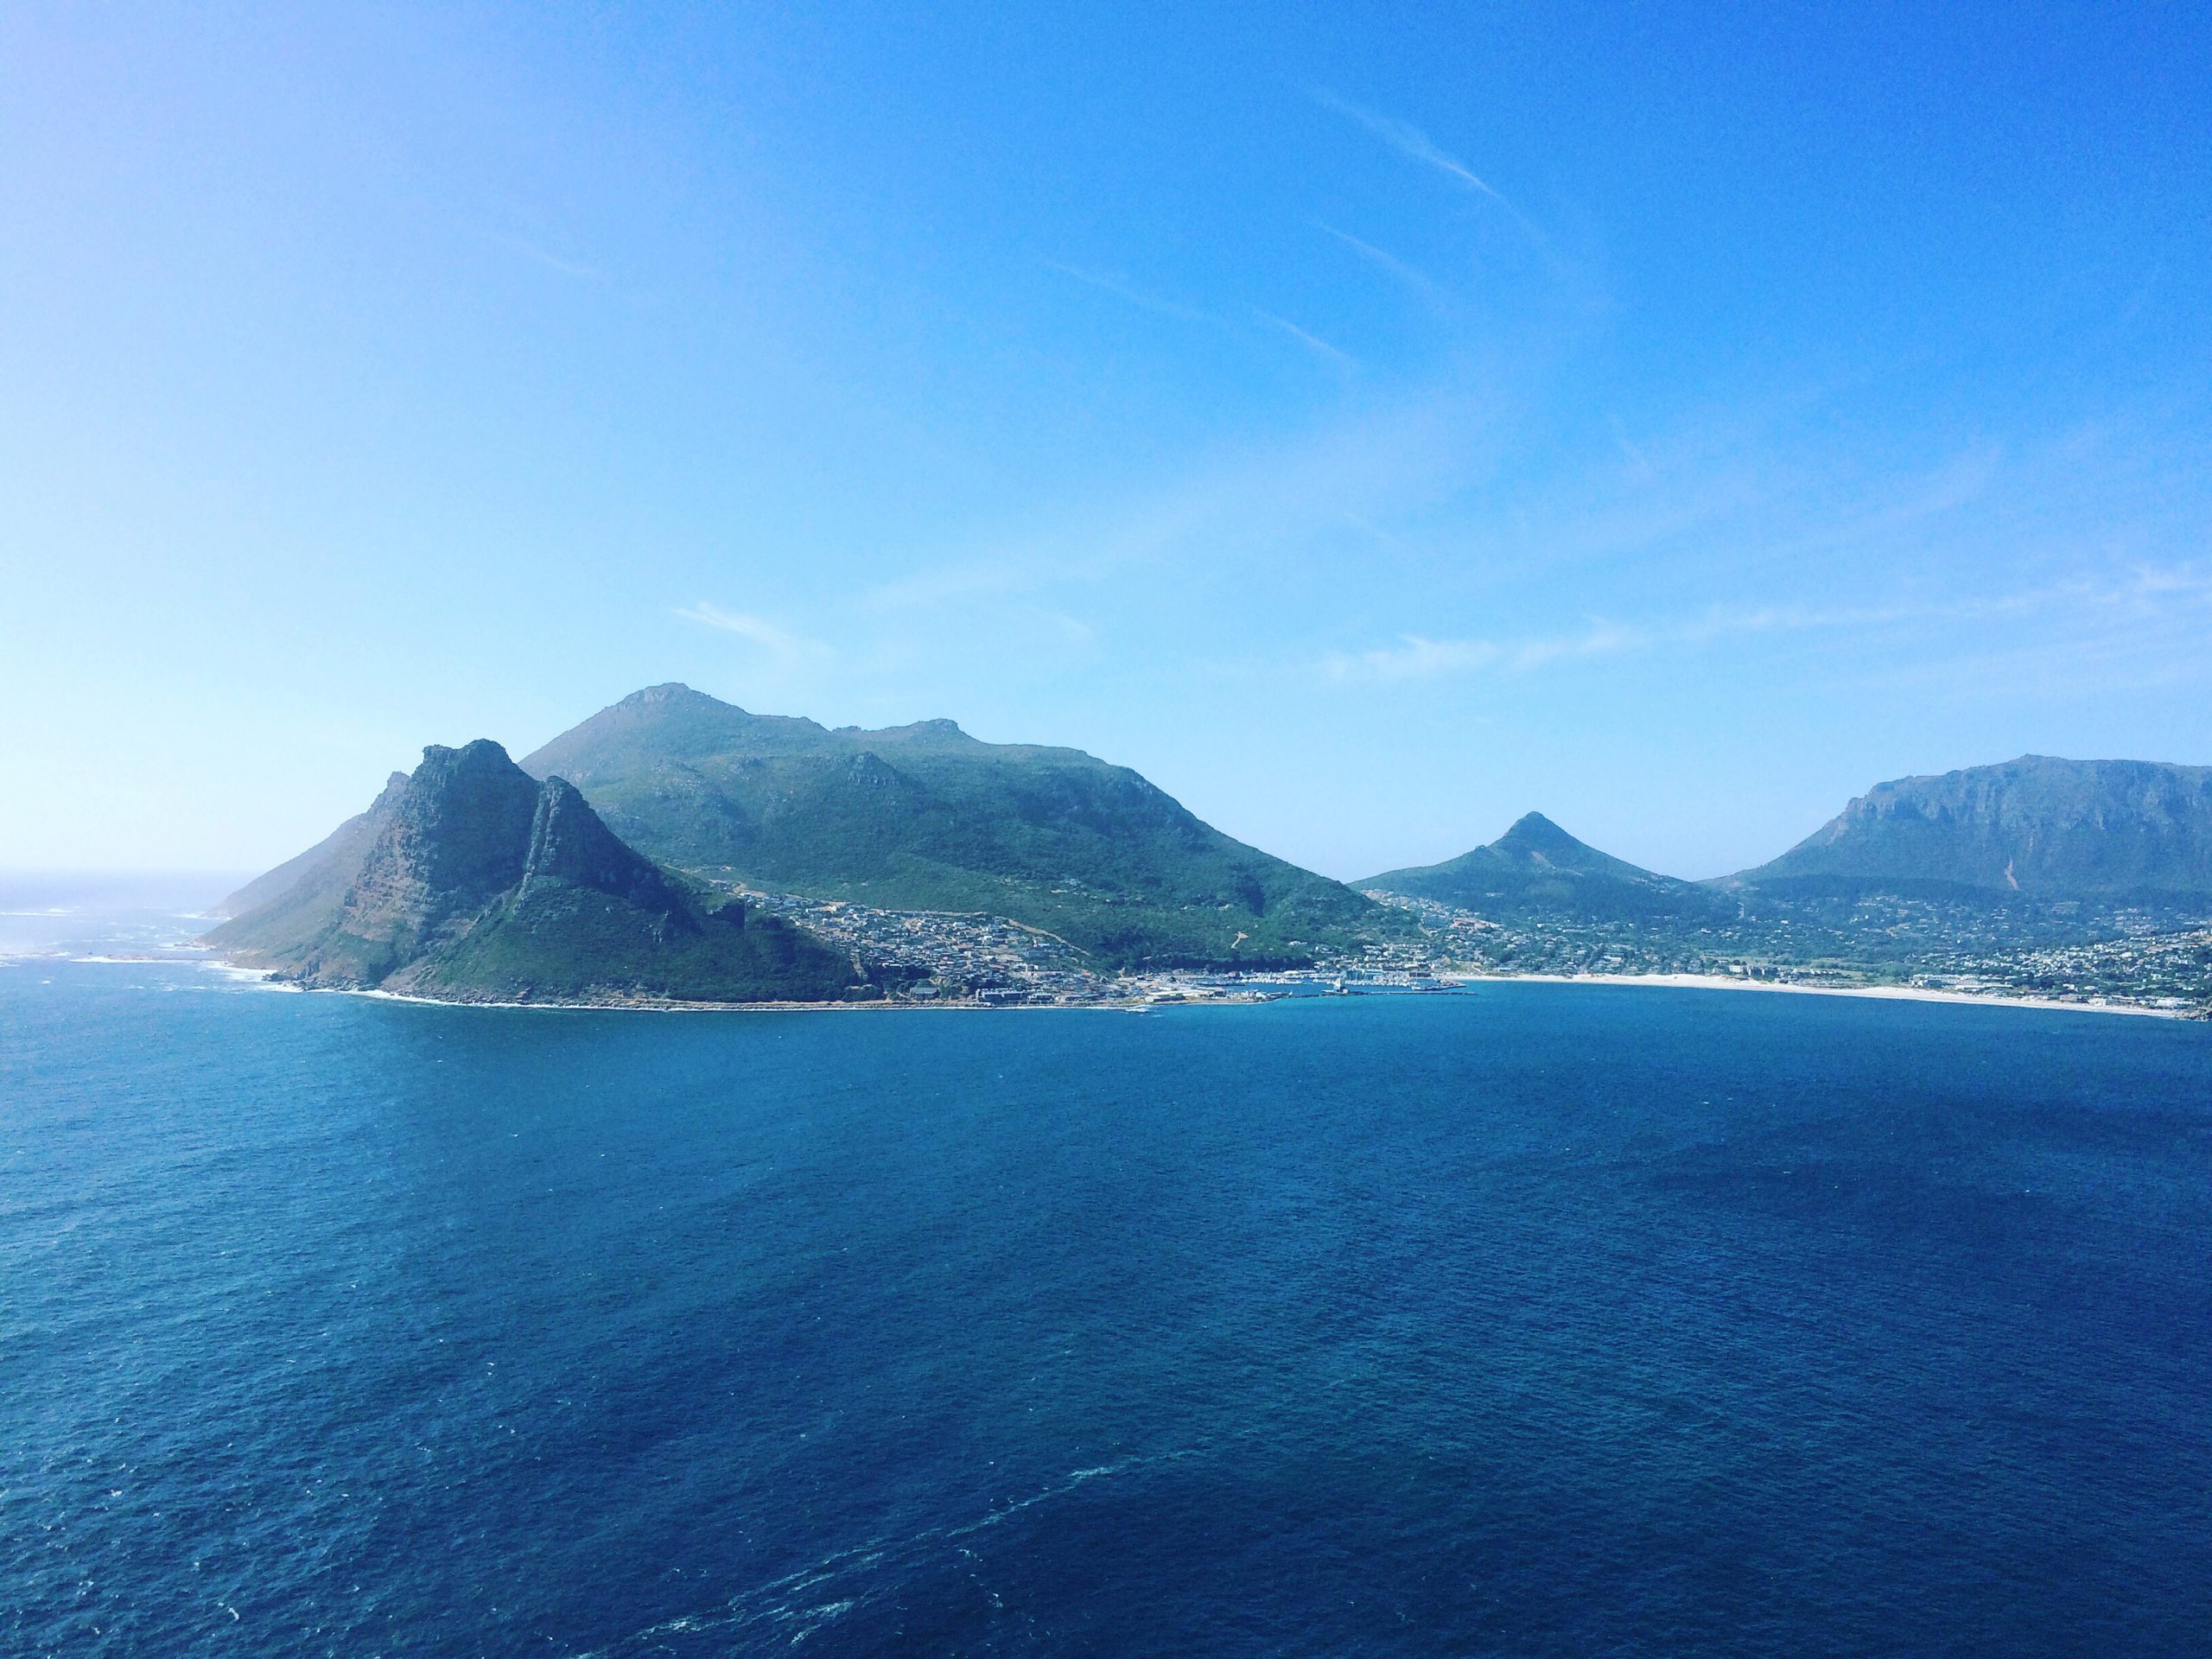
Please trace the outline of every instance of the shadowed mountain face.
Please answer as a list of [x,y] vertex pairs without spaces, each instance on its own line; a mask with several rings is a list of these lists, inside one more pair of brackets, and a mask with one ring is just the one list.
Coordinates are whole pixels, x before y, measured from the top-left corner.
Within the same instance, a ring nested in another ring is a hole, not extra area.
[[529,772],[569,778],[620,836],[667,865],[773,890],[898,908],[987,912],[1060,935],[1105,965],[1259,963],[1301,959],[1317,944],[1344,941],[1376,923],[1376,906],[1355,892],[1223,836],[1135,772],[1065,748],[982,743],[944,720],[877,731],[826,728],[809,720],[755,715],[679,685],[660,685],[626,698],[524,759]]
[[1880,784],[1810,837],[1769,864],[1740,873],[1730,881],[1771,891],[1829,887],[1974,889],[2051,899],[2159,896],[2212,899],[2212,768],[2132,761],[2082,761],[2028,755],[2009,763]]
[[1444,863],[1384,873],[1353,885],[1452,906],[1495,919],[1564,919],[1598,922],[1676,921],[1690,923],[1735,918],[1736,902],[1697,884],[1658,874],[1593,849],[1536,812],[1521,817],[1500,839]]
[[316,849],[233,896],[236,907],[292,871],[283,889],[214,931],[207,940],[238,961],[274,969],[281,977],[308,986],[387,990],[461,1000],[607,1001],[640,998],[691,1001],[837,1000],[856,976],[849,959],[772,918],[749,919],[741,905],[712,909],[613,836],[574,786],[556,777],[539,785],[488,740],[458,749],[430,747],[416,772],[389,785],[374,804]]

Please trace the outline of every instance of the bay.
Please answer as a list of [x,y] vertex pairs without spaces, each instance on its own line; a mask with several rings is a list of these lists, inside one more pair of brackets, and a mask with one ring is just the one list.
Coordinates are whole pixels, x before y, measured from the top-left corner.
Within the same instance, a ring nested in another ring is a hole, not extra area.
[[189,964],[16,958],[0,966],[0,1627],[22,1654],[1627,1654],[2201,1652],[2212,1603],[2212,1028],[2168,1020],[1744,993],[1499,983],[1455,994],[1158,1011],[659,1014],[454,1008],[273,992]]

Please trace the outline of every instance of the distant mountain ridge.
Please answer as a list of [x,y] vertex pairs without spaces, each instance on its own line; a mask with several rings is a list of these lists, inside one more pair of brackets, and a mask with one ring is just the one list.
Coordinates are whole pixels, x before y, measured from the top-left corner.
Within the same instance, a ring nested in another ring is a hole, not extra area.
[[1319,944],[1344,943],[1388,919],[1350,888],[1240,843],[1200,820],[1139,774],[1074,749],[982,742],[945,719],[874,731],[749,713],[677,683],[636,692],[545,745],[521,762],[531,774],[569,778],[620,836],[663,863],[713,879],[884,908],[984,912],[1058,934],[1104,967],[1251,965],[1305,960]]
[[[1382,898],[1438,902],[1498,923],[1497,931],[1373,899],[1230,839],[1134,772],[1071,748],[983,743],[943,719],[875,731],[757,715],[673,683],[633,693],[515,764],[495,742],[437,747],[318,845],[239,889],[210,944],[303,985],[386,989],[463,1000],[751,1001],[870,999],[930,980],[925,995],[1088,996],[1093,970],[1275,968],[1325,961],[1413,971],[1452,963],[1557,972],[1607,963],[1814,965],[1826,973],[1967,972],[1991,953],[2199,927],[2212,917],[2212,768],[2039,757],[1879,785],[1778,860],[1713,882],[1683,881],[1604,854],[1532,812],[1494,841],[1440,864],[1388,871],[1357,884]],[[733,887],[778,896],[739,904]],[[926,920],[879,911],[956,912]]]
[[556,777],[540,783],[516,766],[499,744],[481,739],[458,749],[431,746],[414,774],[395,777],[372,806],[315,848],[233,895],[234,917],[207,938],[233,959],[308,987],[378,989],[462,1000],[824,1001],[843,998],[859,976],[849,959],[772,918],[749,921],[741,906],[711,908],[613,835],[573,785]]
[[1788,886],[1937,887],[2054,899],[2125,897],[2131,894],[2212,897],[2212,767],[2121,760],[2076,760],[2028,754],[2012,761],[1878,784],[1809,837],[1773,861],[1728,878],[1728,885],[1776,890]]
[[1694,921],[1736,914],[1735,901],[1696,883],[1662,875],[1600,852],[1569,834],[1540,813],[1529,812],[1516,822],[1501,838],[1443,863],[1389,871],[1352,884],[1363,890],[1378,890],[1445,904],[1498,920],[1561,919],[1612,922],[1658,920]]

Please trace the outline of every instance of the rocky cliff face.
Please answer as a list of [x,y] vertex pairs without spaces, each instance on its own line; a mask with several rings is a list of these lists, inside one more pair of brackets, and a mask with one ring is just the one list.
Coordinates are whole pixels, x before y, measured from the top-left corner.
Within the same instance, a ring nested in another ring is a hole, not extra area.
[[457,749],[432,745],[394,801],[343,901],[336,935],[327,953],[308,967],[310,978],[327,971],[340,982],[374,982],[466,931],[493,900],[520,880],[528,858],[540,790],[493,741],[480,740]]
[[575,788],[558,777],[536,782],[495,743],[481,740],[457,749],[432,746],[416,771],[308,856],[284,892],[214,931],[208,940],[238,961],[270,968],[285,979],[318,988],[379,988],[461,1000],[835,1000],[861,977],[848,957],[772,920],[748,927],[741,905],[710,907],[702,894],[675,881],[613,834]]
[[1824,880],[1872,884],[1932,884],[2053,899],[2145,894],[2212,894],[2212,768],[2133,761],[2081,761],[2025,755],[2012,762],[1881,784],[1848,804],[1841,814],[1782,857],[1732,879],[1752,887]]
[[613,835],[572,785],[558,777],[548,779],[537,793],[525,860],[518,881],[515,902],[524,903],[561,884],[592,888],[664,916],[671,927],[690,927],[683,904],[658,869]]

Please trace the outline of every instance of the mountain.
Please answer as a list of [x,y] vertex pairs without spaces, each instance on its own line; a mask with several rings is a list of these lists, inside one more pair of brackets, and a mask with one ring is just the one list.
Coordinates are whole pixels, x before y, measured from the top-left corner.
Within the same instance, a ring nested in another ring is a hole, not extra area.
[[1136,772],[1072,749],[981,742],[944,719],[882,730],[830,729],[803,718],[755,715],[677,683],[639,691],[550,742],[521,763],[531,774],[569,779],[623,838],[666,865],[721,880],[885,908],[988,912],[1058,935],[1105,967],[1283,963],[1306,959],[1315,944],[1346,942],[1390,921],[1359,893],[1239,842],[1204,823]]
[[390,775],[385,790],[366,810],[346,821],[319,844],[270,870],[226,898],[216,908],[216,914],[236,918],[289,893],[313,872],[350,870],[366,852],[396,794],[408,782],[407,773],[396,772]]
[[[741,904],[715,908],[622,842],[568,781],[531,778],[496,743],[480,740],[459,749],[431,746],[414,774],[396,777],[370,808],[317,847],[232,896],[237,913],[206,939],[237,962],[274,969],[283,979],[313,987],[371,988],[466,1001],[821,1001],[843,998],[857,976],[850,959],[775,918],[748,917]],[[293,878],[271,897],[267,891],[288,870]]]
[[1771,862],[1730,878],[1730,883],[1772,891],[1815,887],[1971,891],[2056,899],[2146,897],[2212,899],[2212,768],[2137,761],[2083,761],[2028,755],[2011,762],[1879,784],[1808,839]]
[[1545,919],[1597,922],[1704,921],[1733,919],[1738,910],[1735,901],[1700,885],[1650,872],[1592,849],[1537,812],[1522,817],[1501,838],[1443,863],[1388,872],[1353,884],[1363,890],[1378,890],[1449,905],[1499,921]]

